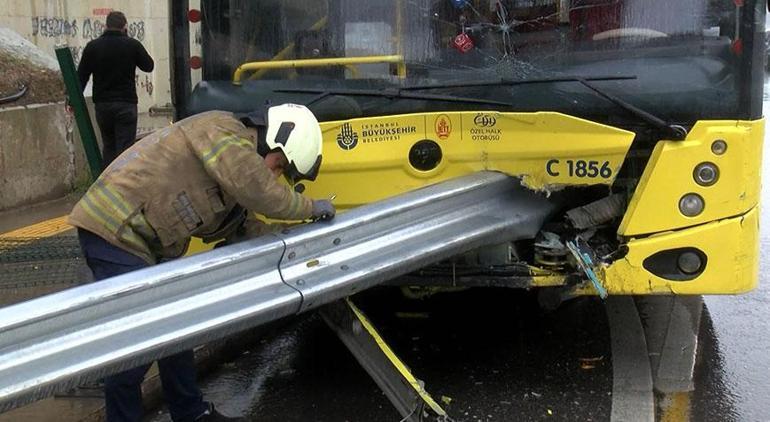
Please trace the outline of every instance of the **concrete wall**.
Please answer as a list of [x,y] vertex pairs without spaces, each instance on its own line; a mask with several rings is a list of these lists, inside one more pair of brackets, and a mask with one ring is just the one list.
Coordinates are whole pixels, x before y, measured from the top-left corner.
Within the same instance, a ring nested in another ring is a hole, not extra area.
[[0,211],[62,197],[86,184],[89,176],[84,154],[74,122],[67,115],[63,103],[0,109]]
[[[139,101],[138,133],[145,133],[170,124],[170,115],[150,116],[149,109],[154,106],[165,106],[171,102],[169,68],[168,0],[139,0],[130,2],[113,0],[0,0],[0,26],[12,29],[53,57],[55,48],[64,44],[69,46],[77,63],[87,42],[98,37],[103,32],[106,15],[113,9],[123,11],[128,19],[129,35],[142,42],[155,61],[155,70],[148,74],[137,70],[136,84]],[[62,197],[76,189],[84,187],[88,179],[88,170],[77,129],[61,103],[5,109],[0,109],[0,211]],[[98,128],[91,108],[91,117],[98,136]],[[90,94],[90,86],[86,88],[87,101]]]
[[[54,57],[54,47],[63,44],[69,45],[77,64],[87,42],[102,35],[106,14],[113,9],[122,11],[127,15],[129,35],[142,42],[155,61],[155,70],[149,75],[138,70],[136,83],[140,113],[145,113],[154,105],[162,106],[170,102],[168,20],[168,0],[136,0],[131,2],[112,0],[0,0],[0,25],[11,28]],[[140,119],[140,126],[155,126],[154,124],[144,125]]]

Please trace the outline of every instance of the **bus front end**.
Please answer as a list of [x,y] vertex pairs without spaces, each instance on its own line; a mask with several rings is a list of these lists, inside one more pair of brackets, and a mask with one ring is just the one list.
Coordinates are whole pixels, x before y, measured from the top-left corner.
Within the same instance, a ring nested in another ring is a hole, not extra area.
[[330,0],[308,3],[297,0],[199,1],[201,19],[184,25],[199,41],[200,70],[175,69],[195,85],[192,93],[174,93],[180,117],[212,109],[248,111],[273,103],[293,102],[307,105],[320,120],[324,138],[323,165],[318,179],[296,187],[312,197],[335,197],[335,205],[344,210],[478,171],[498,171],[519,179],[522,186],[546,196],[558,209],[533,238],[484,247],[424,268],[394,282],[414,289],[475,286],[546,288],[565,294],[734,294],[752,290],[757,283],[759,202],[764,121],[762,115],[765,3],[760,1],[526,0]]

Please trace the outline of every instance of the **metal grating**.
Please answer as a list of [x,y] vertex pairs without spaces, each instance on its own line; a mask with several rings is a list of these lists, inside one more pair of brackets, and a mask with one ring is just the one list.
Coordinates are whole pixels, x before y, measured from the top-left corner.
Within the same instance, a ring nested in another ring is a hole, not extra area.
[[35,237],[22,237],[0,238],[0,291],[7,289],[20,289],[61,284],[67,286],[80,283],[88,273],[79,246],[77,237],[65,235],[39,238]]

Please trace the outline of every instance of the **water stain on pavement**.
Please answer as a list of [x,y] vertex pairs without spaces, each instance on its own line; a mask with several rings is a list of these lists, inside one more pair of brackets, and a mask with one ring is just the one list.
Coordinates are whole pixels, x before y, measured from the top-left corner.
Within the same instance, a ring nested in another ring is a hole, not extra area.
[[[367,314],[393,349],[457,421],[552,420],[600,421],[609,419],[612,380],[609,331],[602,302],[594,298],[580,298],[567,303],[555,312],[545,313],[537,306],[535,295],[521,291],[494,289],[469,290],[458,294],[441,294],[425,300],[406,300],[394,289],[382,289],[356,297],[356,301]],[[397,421],[401,418],[375,384],[317,315],[308,315],[295,320],[281,330],[268,335],[203,383],[204,392],[225,414],[244,415],[255,421]],[[168,420],[164,414],[150,419],[156,422]]]

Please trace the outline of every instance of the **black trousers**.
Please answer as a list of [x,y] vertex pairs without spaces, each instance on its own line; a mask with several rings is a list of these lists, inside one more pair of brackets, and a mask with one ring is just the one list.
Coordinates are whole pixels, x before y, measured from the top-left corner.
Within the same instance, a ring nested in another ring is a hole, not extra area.
[[138,115],[137,114],[137,104],[126,102],[101,102],[95,104],[96,118],[101,134],[103,143],[102,160],[102,167],[105,168],[124,151],[134,143],[136,136]]
[[[196,371],[193,351],[189,350],[157,360],[163,391],[173,422],[192,422],[209,409],[209,403],[203,401],[202,394],[196,383]],[[149,363],[106,377],[104,381],[105,386],[106,418],[107,422],[140,422],[143,416],[141,384],[150,365]],[[100,237],[86,230],[78,229],[79,242],[87,264],[93,272],[95,281],[101,280],[147,267],[149,265],[138,257],[112,245]]]

